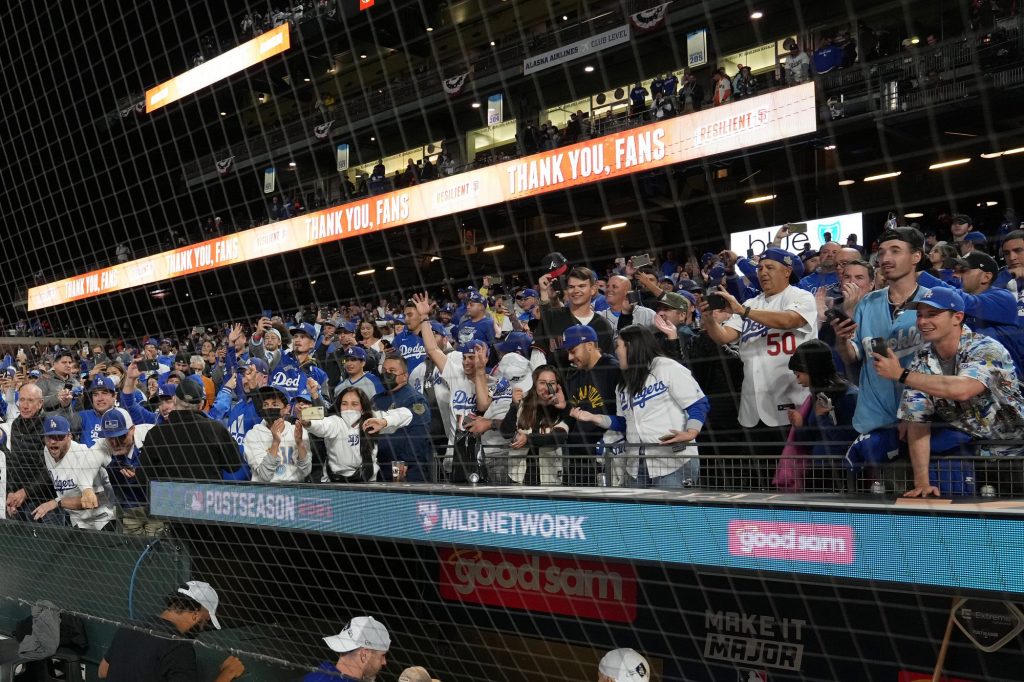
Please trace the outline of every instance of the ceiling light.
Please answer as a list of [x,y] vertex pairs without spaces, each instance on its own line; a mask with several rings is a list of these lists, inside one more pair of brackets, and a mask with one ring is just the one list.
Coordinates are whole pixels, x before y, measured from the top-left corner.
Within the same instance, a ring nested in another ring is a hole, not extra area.
[[749,17],[753,20],[758,20],[760,19],[764,16],[763,12],[758,11],[754,11]]
[[441,259],[441,257],[437,256],[433,256],[432,258],[431,256],[430,262],[440,261]]
[[505,244],[501,244],[497,245],[494,245],[483,248],[481,252],[492,252],[501,250],[505,248]]
[[929,166],[929,170],[936,170],[966,164],[970,162],[971,158],[961,158],[948,161],[936,163]]
[[490,40],[490,46],[496,46],[496,42],[492,40],[491,42]]
[[909,213],[906,213],[904,217],[908,219],[912,219],[921,218],[925,215],[921,212],[913,212]]
[[607,231],[627,226],[627,222],[619,222],[617,223],[608,224],[601,227],[601,231]]
[[865,177],[863,181],[868,182],[879,180],[892,178],[897,177],[901,175],[901,171],[894,171],[896,172],[891,172]]
[[567,15],[563,15],[562,18],[563,21],[568,21],[568,17]]
[[294,167],[296,166],[296,162],[292,161],[293,162],[289,162],[289,167]]
[[845,180],[840,180],[837,184],[840,186],[847,186],[855,184],[855,180],[849,179],[843,179]]
[[360,54],[360,58],[362,59],[366,59],[367,57],[367,55],[365,54]]
[[577,236],[583,233],[582,229],[570,232],[562,232],[554,234],[558,238],[567,238]]
[[307,77],[303,79],[305,83],[306,82],[310,82],[310,78]]
[[981,158],[989,159],[994,158],[1001,156],[1016,154],[1024,152],[1024,147],[1019,147],[1008,150],[981,154]]
[[834,144],[830,144],[825,146],[822,148],[826,151],[831,151],[836,149],[838,147]]
[[318,280],[313,279],[311,280],[310,281],[310,285],[315,285],[317,281]]
[[373,136],[371,136],[370,139],[371,142],[376,141],[376,138]]
[[219,115],[223,117],[227,115],[226,112],[221,111]]
[[998,205],[998,201],[988,201],[984,202],[986,207],[992,207]]
[[433,32],[433,27],[429,26],[427,28],[426,26],[426,31],[429,32]]
[[356,273],[359,276],[366,275],[370,275],[374,273],[375,273],[375,269],[370,269],[360,271]]
[[764,195],[747,198],[744,202],[746,204],[751,204],[764,202],[769,201],[775,199],[777,195],[771,194],[773,195]]
[[384,269],[387,271],[393,271],[394,269],[394,267],[392,266],[388,266]]
[[478,102],[473,102],[471,106],[473,107],[471,108],[477,109],[481,107],[481,104]]
[[594,71],[594,67],[589,65],[585,67],[584,70],[586,73],[590,73]]
[[913,45],[919,44],[920,40],[918,37],[912,37],[910,40],[911,44],[915,44]]

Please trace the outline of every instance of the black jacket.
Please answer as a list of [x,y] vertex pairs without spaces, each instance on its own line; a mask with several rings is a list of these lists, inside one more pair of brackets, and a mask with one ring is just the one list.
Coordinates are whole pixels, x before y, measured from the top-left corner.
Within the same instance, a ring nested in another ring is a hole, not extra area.
[[170,479],[222,480],[222,471],[235,471],[242,463],[237,444],[223,424],[208,417],[202,413],[188,410],[176,410],[171,413],[167,422],[154,426],[147,435],[141,454],[140,483],[145,484],[150,478]]

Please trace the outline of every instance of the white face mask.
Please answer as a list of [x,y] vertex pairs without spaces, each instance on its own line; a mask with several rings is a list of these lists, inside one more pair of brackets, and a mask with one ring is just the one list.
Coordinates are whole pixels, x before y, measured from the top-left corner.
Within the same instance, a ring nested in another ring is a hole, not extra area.
[[354,426],[362,416],[362,412],[355,410],[344,410],[340,412],[340,417],[350,426]]

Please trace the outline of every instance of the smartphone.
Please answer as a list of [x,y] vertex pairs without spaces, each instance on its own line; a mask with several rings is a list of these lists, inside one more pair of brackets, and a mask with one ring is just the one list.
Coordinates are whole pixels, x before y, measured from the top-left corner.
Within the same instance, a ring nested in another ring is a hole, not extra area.
[[309,407],[303,408],[301,412],[301,417],[303,421],[316,421],[324,419],[324,408],[321,406],[313,406]]
[[790,234],[802,233],[806,234],[808,227],[807,223],[787,223],[785,226]]
[[746,255],[747,259],[753,259],[754,257],[754,251],[752,248],[748,248],[746,252]]
[[835,307],[827,310],[824,315],[826,322],[831,323],[838,320],[838,321],[843,322],[850,319],[848,315],[840,308]]
[[649,254],[643,254],[632,257],[631,261],[634,268],[638,269],[643,267],[647,267],[652,265],[652,261]]
[[869,344],[870,352],[874,354],[878,354],[887,357],[889,348],[886,340],[881,337],[871,337]]
[[705,296],[705,300],[708,306],[708,310],[723,310],[729,307],[727,300],[719,293],[710,293]]

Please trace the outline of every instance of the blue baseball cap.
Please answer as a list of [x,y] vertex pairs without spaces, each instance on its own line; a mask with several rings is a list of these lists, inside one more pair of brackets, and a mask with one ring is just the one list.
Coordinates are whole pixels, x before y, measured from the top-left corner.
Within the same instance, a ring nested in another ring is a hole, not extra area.
[[574,325],[566,329],[563,335],[562,344],[562,348],[566,350],[570,350],[583,343],[589,342],[598,343],[598,337],[596,331],[591,327],[584,325]]
[[452,303],[447,303],[441,308],[441,312],[445,312],[452,313],[456,310],[456,306]]
[[474,353],[476,348],[479,347],[487,348],[487,344],[483,341],[479,339],[473,339],[464,343],[459,347],[459,351],[464,354],[470,353]]
[[366,358],[366,352],[362,347],[356,346],[352,346],[345,350],[342,356],[345,359],[357,359],[365,362]]
[[293,401],[303,401],[311,404],[313,403],[313,399],[308,390],[303,389],[302,391],[295,395]]
[[269,375],[270,371],[269,365],[262,358],[251,358],[248,360],[239,364],[239,367],[246,369],[253,366],[258,372],[264,375]]
[[166,399],[173,399],[176,394],[176,385],[173,384],[161,383],[158,389],[158,395],[161,400]]
[[528,356],[530,347],[532,342],[530,338],[526,333],[520,332],[510,332],[506,338],[495,346],[498,351],[504,353],[517,352],[524,356]]
[[535,289],[529,288],[522,291],[520,295],[524,298],[532,297],[536,298],[540,296]]
[[795,254],[789,251],[779,248],[773,247],[765,250],[761,256],[761,260],[772,260],[791,268],[794,276],[799,279],[804,274],[804,268],[803,261]]
[[348,321],[341,321],[337,326],[339,330],[345,331],[349,333],[354,333],[357,331],[358,325],[356,322]]
[[169,338],[165,338],[161,340],[161,345],[165,344],[168,345],[174,345],[174,341]]
[[70,425],[67,419],[59,415],[56,415],[45,418],[44,423],[43,436],[65,436],[71,433]]
[[40,370],[34,369],[29,372],[29,376],[33,378],[37,378],[41,376]]
[[405,315],[401,313],[397,313],[394,317],[395,322],[404,324],[405,322]]
[[117,390],[115,382],[109,377],[102,375],[98,375],[93,380],[89,388],[90,393],[98,391],[107,391],[116,394]]
[[963,241],[967,242],[978,243],[987,243],[987,237],[982,233],[978,231],[972,231],[967,233],[964,237]]
[[965,312],[965,305],[962,297],[954,289],[946,287],[935,287],[926,292],[919,300],[908,302],[906,308],[911,309],[915,309],[921,306],[928,306],[936,309],[957,312]]
[[293,335],[298,334],[303,334],[314,340],[317,339],[317,334],[314,326],[309,323],[302,323],[293,326],[288,329],[289,333]]
[[153,346],[154,348],[158,346],[158,342],[154,339],[153,338],[149,338],[144,342],[143,347],[148,346]]
[[102,415],[100,425],[98,436],[102,438],[108,438],[125,436],[133,425],[133,421],[130,416],[125,410],[118,408],[111,408]]
[[711,268],[708,275],[708,281],[715,282],[722,279],[726,274],[726,270],[725,266],[720,263],[718,263]]
[[694,280],[688,279],[681,279],[677,281],[676,288],[677,292],[692,292],[701,291],[701,287]]
[[679,294],[685,298],[690,302],[693,307],[696,307],[697,303],[696,297],[693,292],[687,291],[680,291]]
[[486,300],[480,293],[473,291],[467,298],[467,302],[477,303],[486,305]]
[[438,334],[442,336],[448,336],[448,333],[444,326],[439,322],[435,320],[431,320],[430,325],[432,332]]

